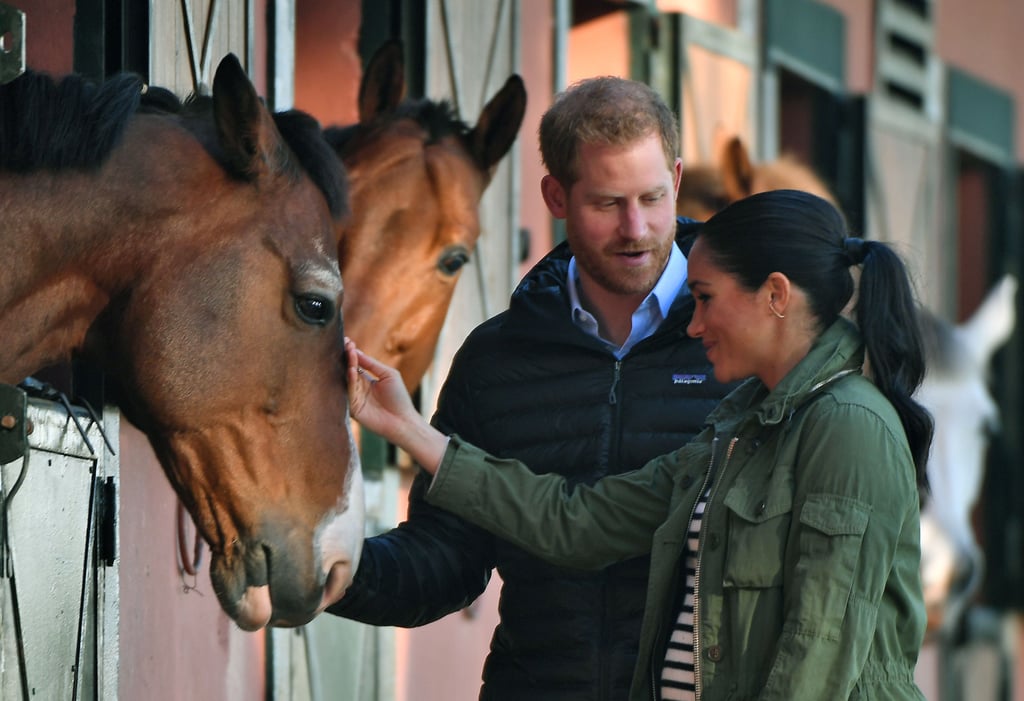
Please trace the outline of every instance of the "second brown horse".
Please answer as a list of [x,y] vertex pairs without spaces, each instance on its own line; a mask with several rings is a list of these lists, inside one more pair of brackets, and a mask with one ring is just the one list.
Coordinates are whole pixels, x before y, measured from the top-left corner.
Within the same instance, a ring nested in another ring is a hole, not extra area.
[[402,51],[397,41],[385,44],[370,60],[360,87],[358,124],[327,129],[325,133],[344,163],[349,177],[352,216],[343,228],[339,244],[339,261],[346,289],[344,311],[346,334],[357,340],[362,349],[400,371],[410,391],[418,386],[430,362],[461,270],[470,257],[481,231],[478,207],[496,166],[513,144],[525,113],[526,93],[521,77],[513,74],[483,108],[475,126],[465,124],[446,101],[406,99]]

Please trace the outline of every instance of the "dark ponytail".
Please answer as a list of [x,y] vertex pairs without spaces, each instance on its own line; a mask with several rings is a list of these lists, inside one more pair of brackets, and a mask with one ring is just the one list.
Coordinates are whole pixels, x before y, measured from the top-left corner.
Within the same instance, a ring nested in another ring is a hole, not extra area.
[[925,469],[934,427],[931,414],[911,397],[923,381],[926,367],[924,345],[916,315],[918,311],[903,261],[888,245],[874,241],[866,241],[855,311],[856,319],[864,341],[869,365],[876,385],[893,405],[901,419],[917,470],[918,483],[923,488],[927,482]]

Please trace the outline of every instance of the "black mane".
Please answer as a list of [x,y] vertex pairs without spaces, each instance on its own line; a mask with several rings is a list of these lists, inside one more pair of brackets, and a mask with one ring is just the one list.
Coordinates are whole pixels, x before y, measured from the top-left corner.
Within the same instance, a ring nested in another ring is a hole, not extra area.
[[20,172],[38,169],[95,168],[102,164],[118,142],[130,117],[140,105],[143,83],[138,76],[123,73],[97,85],[77,75],[70,75],[57,81],[45,74],[28,71],[12,82],[0,86],[0,168]]
[[[75,73],[56,80],[46,74],[28,71],[17,79],[0,87],[0,168],[21,173],[39,169],[95,169],[102,165],[118,143],[131,116],[136,113],[168,113],[190,118],[194,129],[200,124],[212,125],[212,99],[204,96],[190,96],[183,102],[170,90],[153,86],[147,87],[139,76],[129,73],[118,74],[97,85]],[[273,114],[276,126],[303,169],[323,193],[332,214],[337,218],[347,214],[347,183],[339,161],[322,137],[319,125],[310,115],[295,110]],[[226,168],[226,161],[206,143],[209,151]]]
[[426,144],[435,143],[448,136],[455,136],[465,142],[472,128],[458,117],[451,103],[446,100],[435,101],[426,98],[403,100],[394,111],[386,113],[367,125],[359,124],[329,127],[324,131],[324,136],[334,149],[343,157],[357,149],[363,138],[394,120],[403,119],[410,119],[422,126],[427,133]]

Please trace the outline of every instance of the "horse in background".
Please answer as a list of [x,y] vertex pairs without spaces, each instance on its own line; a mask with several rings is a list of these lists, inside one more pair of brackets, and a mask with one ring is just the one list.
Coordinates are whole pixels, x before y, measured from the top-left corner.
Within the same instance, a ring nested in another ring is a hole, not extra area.
[[511,148],[525,114],[526,93],[522,78],[513,74],[483,108],[475,126],[464,124],[447,101],[407,98],[401,43],[391,40],[372,56],[359,87],[358,123],[324,130],[349,176],[352,216],[341,226],[338,253],[345,286],[344,313],[346,334],[354,339],[364,351],[399,370],[409,390],[416,389],[429,366],[460,274],[482,233],[478,208],[497,164]]
[[341,323],[342,284],[337,257],[337,223],[347,210],[344,173],[313,118],[299,112],[269,113],[234,55],[227,55],[217,68],[211,95],[182,102],[168,90],[144,86],[136,76],[121,75],[96,86],[73,74],[58,81],[30,71],[0,89],[0,345],[0,382],[14,383],[77,352],[111,372],[125,417],[146,434],[165,473],[212,551],[211,581],[221,607],[244,630],[305,623],[341,596],[357,565],[363,537],[362,476],[349,422]]
[[813,170],[794,156],[785,154],[775,161],[765,162],[754,162],[739,137],[727,138],[720,150],[718,162],[686,165],[682,172],[677,199],[677,214],[701,221],[733,202],[756,193],[780,189],[795,189],[812,193],[838,206],[838,201],[827,186]]
[[[922,308],[919,318],[928,353],[926,377],[915,397],[935,416],[935,436],[927,467],[930,489],[923,499],[921,520],[922,572],[929,633],[948,632],[957,624],[982,581],[983,557],[971,524],[971,513],[980,495],[984,472],[987,437],[998,424],[998,410],[987,388],[988,366],[994,352],[1008,340],[1014,326],[1014,297],[1018,283],[1013,276],[1004,276],[968,322],[954,326]],[[726,140],[719,163],[683,167],[676,213],[703,221],[732,202],[754,193],[774,189],[802,189],[838,205],[837,199],[813,170],[790,155],[773,162],[754,163],[738,137]]]
[[928,466],[929,491],[922,505],[922,576],[929,631],[950,634],[977,592],[984,572],[984,556],[975,536],[971,515],[980,495],[983,482],[988,436],[999,429],[999,412],[987,386],[989,366],[993,354],[1010,339],[1015,323],[1015,299],[1018,283],[1013,275],[1005,275],[989,293],[970,319],[958,325],[950,324],[923,310],[919,318],[927,353],[927,373],[916,397],[931,413],[936,424]]

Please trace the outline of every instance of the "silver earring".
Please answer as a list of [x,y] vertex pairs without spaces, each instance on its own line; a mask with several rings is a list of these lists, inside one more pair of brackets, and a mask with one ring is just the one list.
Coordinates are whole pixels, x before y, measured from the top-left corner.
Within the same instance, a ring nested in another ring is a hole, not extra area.
[[769,302],[769,309],[777,318],[781,319],[785,319],[785,314],[782,314],[777,311],[774,306],[774,299],[772,298]]

